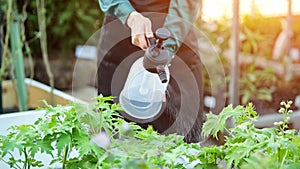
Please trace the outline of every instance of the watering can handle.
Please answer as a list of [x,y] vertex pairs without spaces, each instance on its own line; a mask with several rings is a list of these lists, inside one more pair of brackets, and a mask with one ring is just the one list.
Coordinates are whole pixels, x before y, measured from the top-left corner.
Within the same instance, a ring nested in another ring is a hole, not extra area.
[[153,36],[153,38],[147,38],[148,46],[150,47],[151,46],[155,46],[156,44],[156,40]]
[[162,44],[164,40],[166,40],[170,37],[170,33],[167,29],[163,28],[158,28],[160,29],[157,29],[154,35],[154,37],[150,38],[148,38],[146,37],[148,44],[149,48],[151,46],[155,46],[160,49],[162,48]]

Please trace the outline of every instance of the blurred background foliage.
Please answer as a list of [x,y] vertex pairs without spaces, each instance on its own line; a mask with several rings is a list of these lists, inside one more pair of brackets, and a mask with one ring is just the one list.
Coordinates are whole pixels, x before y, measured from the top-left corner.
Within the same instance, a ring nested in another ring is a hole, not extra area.
[[[281,22],[286,19],[286,16],[276,17],[267,17],[262,15],[258,13],[259,14],[253,15],[244,15],[242,23],[244,37],[242,40],[243,46],[242,50],[243,52],[255,54],[259,56],[264,57],[270,60],[272,55],[272,51],[276,39],[282,30],[282,26]],[[293,30],[294,34],[292,40],[292,47],[300,48],[300,42],[299,38],[300,30],[300,16],[296,15],[293,19]]]
[[[255,102],[257,108],[261,113],[260,109],[266,109],[273,106],[272,111],[276,110],[280,101],[279,98],[289,99],[293,100],[300,91],[294,84],[297,84],[297,79],[286,82],[283,75],[278,73],[280,68],[275,66],[293,66],[291,65],[284,65],[285,63],[278,61],[272,59],[272,53],[276,40],[283,29],[281,22],[286,19],[286,16],[272,17],[263,16],[258,11],[255,15],[247,14],[239,17],[241,21],[240,30],[240,73],[240,103],[245,104],[248,102]],[[222,73],[223,72],[210,71],[208,75],[207,69],[203,69],[205,95],[214,95],[217,99],[218,104],[218,98],[224,99],[224,98],[228,99],[228,92],[220,90],[215,93],[211,93],[212,84],[222,86],[228,87],[230,76],[230,60],[231,55],[230,51],[231,25],[232,21],[231,18],[222,17],[218,20],[200,21],[196,21],[196,26],[206,34],[209,40],[216,49],[218,56],[214,56],[212,53],[202,52],[204,54],[203,58],[211,57],[220,59],[223,65],[225,73],[225,80]],[[291,45],[291,47],[300,50],[300,15],[295,15],[293,19],[293,35]],[[288,92],[282,92],[288,90],[289,88],[294,88]],[[298,59],[296,63],[300,62]]]
[[[102,26],[103,14],[99,7],[98,1],[71,0],[67,1],[53,0],[42,0],[44,3],[45,10],[47,42],[48,56],[53,74],[55,83],[55,88],[63,90],[71,89],[72,85],[73,69],[76,60],[75,53],[75,49],[77,45],[84,45],[91,36]],[[40,40],[42,33],[39,28],[38,13],[39,7],[37,7],[37,0],[0,0],[0,7],[2,12],[0,32],[2,36],[1,39],[3,46],[7,45],[8,49],[2,60],[3,69],[1,69],[0,75],[2,79],[14,79],[12,59],[9,42],[5,40],[12,17],[18,21],[21,27],[22,48],[24,60],[25,72],[25,76],[49,85],[50,81],[43,59]],[[9,11],[11,3],[13,7],[11,11]]]
[[[80,45],[85,43],[90,36],[101,27],[103,16],[103,14],[99,8],[98,1],[72,0],[65,1],[57,0],[53,0],[49,1],[45,1],[47,30],[48,44],[49,53],[50,57],[72,57],[75,49],[76,45]],[[30,43],[31,50],[34,57],[40,57],[41,53],[40,49],[39,42],[35,36],[39,36],[38,29],[38,21],[37,14],[36,1],[30,0],[16,0],[17,7],[18,13],[24,17],[24,14],[28,16],[24,22],[25,28],[26,38]],[[0,0],[1,8],[4,13],[7,11],[7,0]],[[2,16],[1,20],[4,24],[6,18]],[[22,13],[24,7],[26,8],[24,13]]]

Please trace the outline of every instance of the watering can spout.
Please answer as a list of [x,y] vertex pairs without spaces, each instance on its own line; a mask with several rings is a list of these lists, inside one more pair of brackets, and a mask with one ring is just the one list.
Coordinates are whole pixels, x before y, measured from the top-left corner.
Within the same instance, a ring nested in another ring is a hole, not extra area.
[[167,76],[165,69],[166,68],[162,65],[160,65],[156,67],[157,72],[162,83],[166,83],[168,81]]

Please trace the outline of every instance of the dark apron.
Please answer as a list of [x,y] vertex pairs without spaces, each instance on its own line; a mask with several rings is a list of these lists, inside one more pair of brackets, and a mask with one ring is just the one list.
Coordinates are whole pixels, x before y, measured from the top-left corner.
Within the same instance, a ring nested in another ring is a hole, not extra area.
[[[196,39],[191,29],[185,41],[178,51],[169,68],[171,76],[167,90],[166,97],[166,103],[160,115],[151,121],[138,124],[144,127],[151,125],[159,132],[165,134],[176,133],[185,136],[185,141],[190,142],[198,142],[202,139],[200,138],[203,119],[203,110],[202,67],[200,57],[192,49],[197,49]],[[113,96],[118,97],[125,83],[130,68],[134,61],[143,56],[144,51],[137,47],[131,44],[130,30],[127,26],[122,24],[120,20],[110,16],[105,16],[104,23],[101,29],[101,34],[98,49],[98,93],[107,96]],[[155,33],[155,29],[162,27],[169,7],[169,1],[163,0],[129,0],[134,8],[152,21],[152,29]],[[117,97],[115,102],[118,102]]]

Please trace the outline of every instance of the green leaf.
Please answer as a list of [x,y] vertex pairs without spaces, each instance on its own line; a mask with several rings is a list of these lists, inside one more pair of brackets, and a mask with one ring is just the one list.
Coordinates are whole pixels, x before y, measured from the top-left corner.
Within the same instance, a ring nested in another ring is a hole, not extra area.
[[60,16],[59,14],[58,23],[59,25],[63,25],[64,24],[66,20],[68,20],[72,17],[73,11],[64,11],[66,12],[62,12]]
[[89,135],[82,133],[78,132],[74,132],[74,133],[73,137],[76,149],[79,150],[79,157],[81,157],[89,153],[90,151],[91,153],[91,144]]
[[192,168],[196,169],[219,169],[218,165],[216,164],[198,164]]
[[234,110],[232,106],[233,105],[230,105],[228,106],[222,110],[222,112],[218,115],[213,114],[211,113],[207,114],[207,121],[203,124],[202,131],[203,136],[206,137],[210,135],[211,133],[215,138],[219,139],[217,137],[217,133],[219,132],[223,132],[226,127],[226,121],[231,117],[236,118],[242,114],[243,112],[243,107],[241,106],[237,106]]
[[224,124],[220,123],[217,122],[220,122],[220,118],[218,117],[221,117],[214,114],[210,113],[205,116],[207,116],[207,120],[203,125],[202,129],[202,133],[204,137],[208,137],[211,133],[215,138],[219,139],[217,137],[217,133],[224,130],[226,126]]
[[242,104],[245,104],[250,100],[251,96],[251,92],[247,91],[244,91],[243,93],[242,100]]
[[40,146],[35,143],[32,143],[30,147],[29,146],[30,156],[34,157],[37,152],[38,154],[38,152],[40,148]]
[[294,163],[296,164],[292,164],[288,165],[286,169],[299,169],[300,167],[300,163]]
[[251,145],[253,144],[250,142],[245,141],[248,143],[237,143],[232,145],[226,153],[225,158],[226,159],[228,160],[227,167],[228,168],[230,168],[233,163],[236,168],[243,159],[244,158],[249,156],[250,152],[251,151],[253,147]]
[[52,151],[54,150],[51,144],[52,142],[51,138],[50,140],[49,137],[44,137],[44,139],[42,140],[37,140],[37,144],[39,145],[41,149],[41,153],[42,153],[46,152],[45,153],[50,155],[53,156]]
[[13,140],[6,140],[1,144],[4,145],[0,148],[2,148],[1,152],[2,150],[2,157],[6,156],[8,153],[14,151],[15,147],[16,148],[18,149],[20,154],[21,154],[23,150],[23,146],[19,144]]
[[[44,164],[42,163],[43,162],[38,160],[32,159],[31,165],[32,167],[36,167],[40,168],[44,167]],[[32,155],[32,157],[33,157],[33,156]]]
[[103,156],[103,155],[105,152],[106,151],[95,144],[92,143],[91,146],[91,150],[93,153],[94,154],[95,154],[98,159]]
[[140,159],[136,160],[130,160],[125,163],[124,168],[129,169],[150,169],[150,166],[145,159]]
[[253,153],[249,158],[245,158],[244,161],[239,168],[244,169],[254,169],[252,168],[259,169],[274,169],[279,168],[278,162],[275,160],[274,156],[266,155],[265,155],[261,152],[256,152],[258,153]]
[[58,138],[55,146],[58,152],[58,155],[60,155],[63,150],[69,145],[71,144],[71,139],[70,135],[66,134],[61,134]]
[[77,142],[77,146],[79,150],[79,156],[82,156],[88,154],[91,150],[90,140],[86,137],[84,138],[83,138]]

